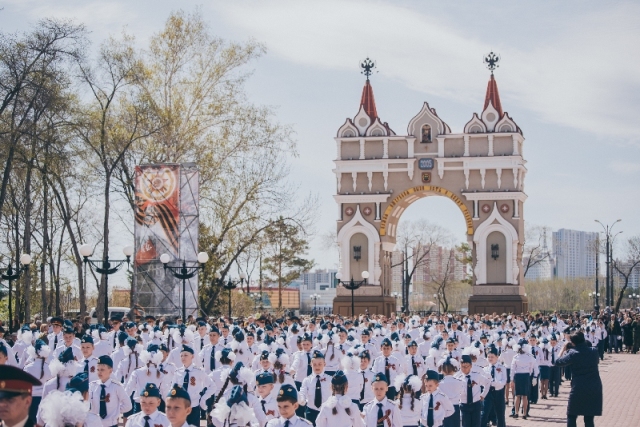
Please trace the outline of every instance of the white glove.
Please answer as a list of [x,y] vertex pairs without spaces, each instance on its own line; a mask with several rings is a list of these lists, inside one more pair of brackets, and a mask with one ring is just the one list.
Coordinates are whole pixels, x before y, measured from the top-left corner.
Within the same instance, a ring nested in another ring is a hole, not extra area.
[[534,377],[532,383],[533,386],[535,386],[538,384],[538,380],[537,377]]

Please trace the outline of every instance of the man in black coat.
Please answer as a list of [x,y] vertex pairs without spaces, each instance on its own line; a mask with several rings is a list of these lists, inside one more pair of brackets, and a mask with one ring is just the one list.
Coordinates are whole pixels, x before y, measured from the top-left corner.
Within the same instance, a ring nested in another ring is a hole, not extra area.
[[565,346],[556,362],[557,366],[571,366],[572,375],[570,392],[567,410],[567,427],[576,427],[577,416],[583,415],[585,427],[594,427],[594,417],[602,415],[603,400],[602,385],[598,370],[599,356],[597,349],[592,347],[586,342],[582,332],[578,331],[571,335],[570,340]]
[[608,353],[611,354],[613,349],[617,354],[618,352],[617,337],[621,335],[622,331],[621,328],[620,323],[615,314],[612,314],[608,323],[607,326],[609,341]]

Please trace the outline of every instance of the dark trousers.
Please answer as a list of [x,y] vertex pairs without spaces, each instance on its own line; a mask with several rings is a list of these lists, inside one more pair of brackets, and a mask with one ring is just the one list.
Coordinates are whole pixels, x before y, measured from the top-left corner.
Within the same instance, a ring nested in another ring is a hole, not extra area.
[[191,408],[191,412],[188,416],[186,420],[187,424],[194,426],[200,426],[200,416],[201,410],[200,406],[196,406]]
[[42,397],[37,396],[33,396],[29,411],[29,420],[33,422],[34,426],[36,423],[37,413]]
[[454,405],[454,412],[451,416],[444,418],[443,422],[442,427],[460,427],[460,406],[458,405]]
[[495,414],[497,422],[497,427],[506,427],[505,416],[505,410],[506,406],[504,389],[496,390],[492,387],[483,402],[483,408],[481,426],[483,427],[487,427],[491,415]]
[[572,377],[571,372],[571,366],[566,366],[562,369],[564,369],[564,376],[566,380],[571,380]]
[[312,409],[307,406],[306,409],[305,415],[305,419],[315,425],[316,420],[319,413],[320,412],[313,409]]
[[551,366],[550,370],[549,391],[551,395],[557,396],[559,392],[559,388],[561,380],[561,368],[557,366]]
[[[577,427],[577,419],[578,415],[573,415],[567,414],[567,427]],[[594,416],[584,416],[584,421],[585,427],[593,427],[595,426],[594,421]]]
[[462,422],[462,427],[480,427],[481,423],[482,401],[478,401],[472,404],[461,404],[460,407]]
[[611,333],[608,337],[609,339],[609,353],[611,353],[614,349],[616,353],[618,353],[617,338],[617,336],[612,334]]
[[[296,415],[301,418],[305,418],[306,410],[306,404],[305,406],[301,405],[300,404],[296,410]],[[298,393],[301,387],[301,382],[299,381],[295,381],[294,380]]]
[[603,360],[605,351],[605,347],[604,344],[605,344],[604,340],[600,340],[597,345],[598,350],[600,359]]

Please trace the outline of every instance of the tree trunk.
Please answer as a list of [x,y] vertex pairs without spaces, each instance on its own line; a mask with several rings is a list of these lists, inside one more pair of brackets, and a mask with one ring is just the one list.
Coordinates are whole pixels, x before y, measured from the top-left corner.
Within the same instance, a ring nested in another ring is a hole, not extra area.
[[[41,288],[42,310],[42,321],[45,322],[49,312],[47,309],[47,299],[45,275],[45,266],[47,262],[47,257],[49,244],[48,227],[48,210],[49,206],[48,189],[48,183],[47,179],[43,179],[43,209],[42,234],[43,236],[41,270]],[[46,167],[46,156],[45,158],[45,169]]]

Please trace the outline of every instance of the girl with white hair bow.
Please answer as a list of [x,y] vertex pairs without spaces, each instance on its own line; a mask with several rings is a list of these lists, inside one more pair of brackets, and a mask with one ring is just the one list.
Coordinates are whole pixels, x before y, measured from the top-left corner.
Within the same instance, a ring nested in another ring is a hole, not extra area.
[[144,390],[148,382],[153,384],[159,389],[162,396],[166,396],[169,392],[172,385],[170,376],[164,374],[159,370],[159,366],[163,359],[163,355],[158,346],[152,344],[147,347],[147,350],[142,351],[139,358],[144,365],[134,370],[129,377],[125,385],[125,393],[130,396],[133,394],[134,406],[133,413],[140,412],[140,395]]
[[344,371],[343,371],[348,381],[349,387],[345,395],[355,403],[358,405],[360,404],[360,397],[363,387],[370,387],[370,384],[365,384],[365,376],[358,372],[360,367],[361,359],[356,355],[348,352],[347,355],[342,358],[341,363]]
[[260,426],[264,426],[267,421],[266,415],[261,407],[260,400],[252,393],[255,389],[255,375],[250,369],[243,366],[242,362],[237,362],[233,368],[222,373],[226,375],[223,387],[216,396],[216,404],[211,414],[213,424],[217,427],[224,427],[225,421],[220,417],[219,412],[220,408],[224,409],[224,406],[220,406],[220,403],[229,401],[234,399],[234,393],[237,393],[237,386],[239,386],[246,397],[244,401],[254,412]]

